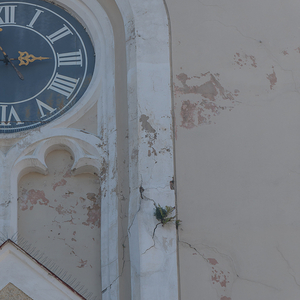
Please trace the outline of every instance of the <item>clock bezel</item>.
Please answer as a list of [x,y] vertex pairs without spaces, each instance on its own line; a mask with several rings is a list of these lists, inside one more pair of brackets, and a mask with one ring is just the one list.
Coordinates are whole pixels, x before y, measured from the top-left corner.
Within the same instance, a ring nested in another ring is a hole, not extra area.
[[[79,87],[76,92],[72,97],[72,98],[62,109],[51,116],[42,120],[44,124],[39,124],[24,126],[20,129],[16,128],[0,133],[0,139],[4,134],[6,138],[16,138],[27,134],[36,129],[41,130],[46,130],[50,128],[63,126],[67,126],[75,121],[94,105],[101,95],[103,91],[99,90],[99,85],[101,81],[103,82],[104,74],[103,69],[99,68],[100,65],[105,66],[105,62],[101,56],[103,46],[101,41],[104,41],[103,32],[99,28],[100,22],[95,22],[95,18],[88,18],[86,8],[81,5],[77,5],[76,7],[71,7],[74,3],[71,1],[64,1],[64,3],[41,0],[37,2],[46,2],[56,6],[63,10],[74,18],[82,25],[90,39],[94,49],[94,54],[96,51],[93,75],[89,85],[81,97],[74,102],[73,99],[80,89]],[[63,17],[50,9],[41,5],[28,1],[24,2],[16,1],[6,1],[1,4],[12,3],[24,3],[35,6],[39,6],[43,9],[46,9],[56,14],[61,18]],[[64,21],[77,31],[68,20]],[[11,25],[2,25],[1,27],[9,26]],[[81,81],[81,87],[84,82],[85,81]],[[88,68],[86,64],[84,68]],[[77,35],[81,38],[80,34]],[[83,41],[82,44],[84,46]]]

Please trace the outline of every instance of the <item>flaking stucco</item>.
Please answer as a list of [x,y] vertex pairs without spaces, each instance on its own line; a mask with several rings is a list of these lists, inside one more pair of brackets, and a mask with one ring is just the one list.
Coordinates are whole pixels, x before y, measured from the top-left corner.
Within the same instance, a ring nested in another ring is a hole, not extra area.
[[101,196],[99,180],[96,176],[87,174],[72,176],[71,169],[74,159],[68,151],[52,151],[46,158],[46,164],[48,168],[48,175],[42,176],[36,173],[29,173],[19,181],[18,216],[18,229],[19,239],[23,239],[34,248],[44,254],[55,264],[70,274],[74,278],[79,278],[82,285],[99,298],[101,293],[99,289],[100,273],[100,248]]
[[297,299],[300,277],[297,233],[299,229],[299,115],[299,60],[298,19],[299,5],[293,1],[241,1],[233,0],[222,2],[189,0],[185,2],[166,0],[170,16],[172,43],[172,67],[175,125],[175,157],[178,218],[182,221],[178,231],[179,248],[180,292],[181,299],[243,300],[250,299]]

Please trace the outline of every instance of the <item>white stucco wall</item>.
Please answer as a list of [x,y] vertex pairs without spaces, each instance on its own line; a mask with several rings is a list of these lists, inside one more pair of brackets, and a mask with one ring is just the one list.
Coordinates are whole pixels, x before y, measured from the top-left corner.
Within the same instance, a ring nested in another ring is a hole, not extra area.
[[299,129],[300,125],[299,114],[300,105],[299,94],[300,75],[299,70],[299,4],[294,1],[201,1],[189,0],[184,2],[167,0],[172,30],[172,59],[174,88],[176,176],[178,212],[182,223],[179,232],[179,254],[181,299],[239,300],[258,299],[298,299],[300,274],[299,269],[300,260],[298,252],[299,244],[299,158],[300,148]]

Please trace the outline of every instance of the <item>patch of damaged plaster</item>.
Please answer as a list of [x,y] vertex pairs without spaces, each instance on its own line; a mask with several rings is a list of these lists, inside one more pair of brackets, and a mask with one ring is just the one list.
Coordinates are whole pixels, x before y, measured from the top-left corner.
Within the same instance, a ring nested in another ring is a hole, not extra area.
[[84,261],[82,258],[80,261],[80,265],[76,267],[78,268],[82,268],[86,266],[87,262],[87,260]]
[[151,133],[155,133],[156,131],[151,125],[148,121],[149,119],[149,117],[144,114],[142,114],[139,120],[141,122],[142,130],[146,130],[144,131]]
[[208,262],[213,265],[219,264],[218,263],[218,261],[216,259],[212,258],[207,258]]
[[[101,203],[100,182],[101,178],[105,178],[106,170],[105,165],[101,171],[101,177],[90,174],[81,174],[74,176],[71,171],[73,161],[69,152],[62,150],[56,150],[48,154],[45,160],[49,171],[47,175],[43,176],[37,173],[30,173],[22,177],[18,187],[19,192],[18,207],[18,232],[22,238],[49,257],[55,263],[78,278],[82,278],[82,283],[93,290],[97,290],[97,285],[95,282],[100,279],[100,265],[97,267],[100,260],[100,235]],[[69,254],[62,260],[59,254],[62,251]],[[88,266],[93,265],[93,268]]]
[[277,79],[276,74],[274,69],[274,65],[273,67],[272,65],[273,71],[271,74],[267,74],[267,78],[270,82],[270,89],[272,90],[276,83],[277,83]]
[[66,185],[67,181],[65,179],[61,179],[60,181],[55,183],[53,186],[53,190],[55,191],[55,190],[58,186],[62,186]]
[[94,203],[91,205],[87,207],[88,212],[87,214],[88,218],[85,223],[84,221],[82,224],[88,226],[92,225],[97,227],[100,228],[101,218],[100,199],[100,195],[96,195],[95,193],[87,193],[87,198]]
[[252,55],[250,55],[237,53],[234,56],[234,62],[238,65],[240,69],[245,66],[251,66],[255,68],[257,67],[256,58]]
[[198,103],[191,103],[190,100],[187,100],[182,102],[181,110],[180,114],[182,118],[181,128],[182,127],[189,129],[190,129],[196,126],[195,121],[195,111],[197,108]]
[[212,273],[213,273],[211,277],[212,281],[213,284],[218,283],[219,283],[221,287],[226,287],[229,282],[228,280],[230,272],[227,272],[227,274],[223,274],[225,273],[221,270],[216,270],[213,266],[212,268]]
[[152,154],[155,156],[157,156],[157,152],[155,148],[154,147],[155,142],[157,138],[157,133],[156,131],[148,121],[149,119],[149,117],[144,114],[142,114],[139,120],[141,124],[143,132],[144,130],[145,132],[145,138],[149,141],[147,141],[149,148],[148,152],[148,156],[149,158]]
[[24,211],[28,209],[28,205],[30,206],[29,209],[32,210],[35,204],[43,205],[48,205],[49,201],[45,196],[45,195],[44,191],[39,190],[31,189],[29,191],[24,188],[22,190],[21,197],[18,198],[19,206],[22,211]]
[[[188,77],[186,74],[182,73],[176,76],[181,83],[182,86],[174,86],[175,96],[186,95],[199,95],[202,99],[194,102],[189,99],[183,99],[180,113],[181,117],[181,127],[189,129],[193,128],[198,125],[205,124],[211,124],[214,118],[221,113],[221,111],[227,110],[231,111],[233,108],[235,103],[235,99],[239,94],[240,90],[235,89],[233,93],[225,89],[217,78],[220,74],[212,74],[208,72],[199,76]],[[193,85],[188,85],[187,81],[199,82],[201,84]]]
[[219,252],[216,248],[203,245],[192,246],[191,244],[181,242],[181,245],[189,247],[192,251],[192,255],[196,255],[195,260],[199,256],[207,262],[210,270],[211,270],[211,275],[207,274],[213,287],[217,293],[219,299],[224,300],[231,300],[231,294],[232,286],[237,277],[232,259],[227,255]]

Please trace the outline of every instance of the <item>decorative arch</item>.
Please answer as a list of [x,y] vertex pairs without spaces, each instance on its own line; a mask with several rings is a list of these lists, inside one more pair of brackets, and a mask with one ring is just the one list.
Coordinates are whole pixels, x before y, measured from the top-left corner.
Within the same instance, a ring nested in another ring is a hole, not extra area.
[[[81,141],[77,139],[61,136],[63,137],[54,137],[46,139],[37,144],[33,152],[28,154],[23,153],[18,159],[14,165],[14,171],[17,175],[17,179],[18,181],[21,177],[30,172],[36,172],[41,174],[46,175],[48,171],[45,161],[46,156],[51,152],[55,150],[63,149],[67,149],[72,154],[74,158],[74,162],[72,166],[72,175],[77,175],[83,173],[89,173],[94,174],[99,176],[101,168],[101,159],[98,154],[96,148],[86,142]],[[88,149],[94,153],[92,155],[87,149]]]
[[[58,137],[55,130],[46,138],[34,141],[20,153],[12,168],[11,187],[11,229],[23,239],[51,258],[53,272],[67,273],[70,277],[65,275],[63,279],[74,284],[74,289],[91,300],[100,299],[101,292],[99,284],[95,284],[95,280],[100,280],[100,270],[98,271],[97,263],[100,259],[100,230],[104,229],[105,224],[100,227],[101,192],[99,190],[105,191],[106,182],[101,180],[105,166],[105,155],[99,146],[99,139],[92,136],[87,138],[85,133],[80,133],[73,130],[66,130]],[[53,173],[53,167],[49,172],[49,165],[46,161],[47,156],[52,157],[54,152],[58,160],[62,162]],[[70,255],[60,263],[56,251],[48,253],[50,245],[56,249],[65,252],[70,249]],[[91,253],[98,252],[99,254],[86,255],[82,246],[88,243],[95,248],[90,249]],[[44,214],[43,221],[45,227],[37,228],[34,219],[39,219]],[[65,167],[60,155],[64,155],[65,159],[71,156],[71,166],[67,160]],[[87,281],[86,277],[93,274],[93,278]],[[36,177],[36,172],[45,175]],[[79,290],[82,284],[86,289]],[[91,265],[87,265],[87,257],[89,260]],[[77,280],[81,273],[82,278]],[[41,238],[46,235],[43,242]],[[70,153],[66,158],[65,153]],[[62,234],[60,237],[54,234]],[[34,234],[32,239],[30,233]],[[51,181],[55,178],[55,183]]]

